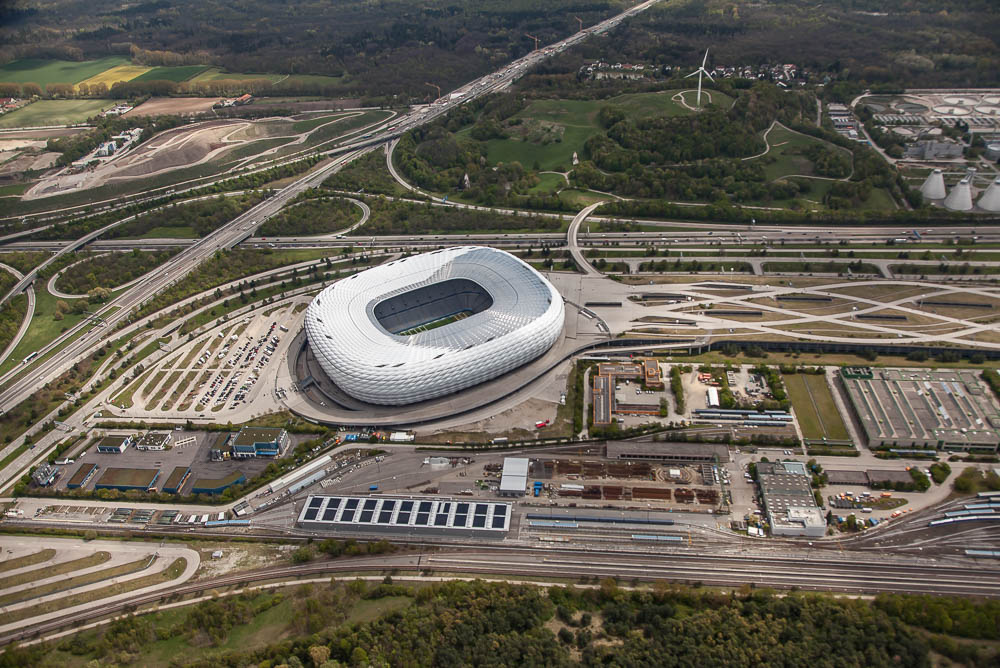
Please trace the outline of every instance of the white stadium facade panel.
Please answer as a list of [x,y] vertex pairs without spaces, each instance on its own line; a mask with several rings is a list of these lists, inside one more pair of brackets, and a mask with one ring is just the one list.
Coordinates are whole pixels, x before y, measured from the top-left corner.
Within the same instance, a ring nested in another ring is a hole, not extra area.
[[468,246],[443,249],[394,261],[359,273],[327,287],[310,303],[305,316],[305,333],[321,367],[338,387],[359,400],[378,405],[404,405],[444,396],[492,379],[525,364],[545,353],[559,339],[564,323],[564,303],[557,290],[532,267],[507,252],[487,247]]

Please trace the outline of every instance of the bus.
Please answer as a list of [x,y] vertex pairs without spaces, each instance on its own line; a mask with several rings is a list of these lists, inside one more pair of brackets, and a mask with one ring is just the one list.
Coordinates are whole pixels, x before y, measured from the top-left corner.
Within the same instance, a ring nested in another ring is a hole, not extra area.
[[23,364],[27,364],[31,361],[36,357],[37,357],[38,353],[39,352],[35,351],[26,356],[23,361]]

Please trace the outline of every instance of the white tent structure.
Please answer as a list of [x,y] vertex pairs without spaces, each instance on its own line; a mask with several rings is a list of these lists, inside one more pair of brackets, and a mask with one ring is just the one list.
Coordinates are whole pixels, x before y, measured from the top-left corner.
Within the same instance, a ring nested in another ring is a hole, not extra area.
[[989,187],[985,191],[979,199],[977,203],[980,209],[992,212],[1000,212],[1000,177],[997,177]]
[[920,191],[925,199],[934,200],[944,199],[947,193],[941,169],[934,169],[921,186]]
[[948,194],[943,203],[944,207],[950,210],[957,211],[970,211],[973,207],[972,201],[971,180],[969,177],[965,177],[957,184],[952,189]]

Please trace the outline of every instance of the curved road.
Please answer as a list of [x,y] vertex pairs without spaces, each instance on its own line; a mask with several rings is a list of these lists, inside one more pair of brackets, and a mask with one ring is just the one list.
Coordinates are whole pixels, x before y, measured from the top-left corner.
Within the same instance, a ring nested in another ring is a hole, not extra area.
[[[0,364],[15,350],[29,328],[34,313],[35,305],[35,294],[33,286],[29,286],[27,292],[28,298],[25,316],[20,326],[18,331],[12,340],[0,355]],[[19,282],[23,278],[23,274],[16,269],[6,264],[0,263],[0,268],[8,271],[13,274]]]

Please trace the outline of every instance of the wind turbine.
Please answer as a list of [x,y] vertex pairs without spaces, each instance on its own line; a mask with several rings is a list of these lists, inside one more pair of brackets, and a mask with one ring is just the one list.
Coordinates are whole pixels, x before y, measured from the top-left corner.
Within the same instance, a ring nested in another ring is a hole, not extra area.
[[693,77],[696,73],[698,76],[698,84],[696,105],[698,109],[702,108],[700,103],[702,92],[702,74],[714,82],[714,80],[710,73],[704,68],[707,61],[708,48],[706,49],[702,64],[698,69],[685,77],[686,78]]

